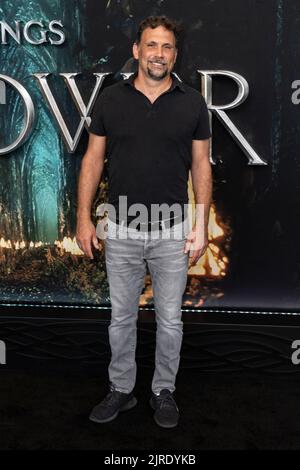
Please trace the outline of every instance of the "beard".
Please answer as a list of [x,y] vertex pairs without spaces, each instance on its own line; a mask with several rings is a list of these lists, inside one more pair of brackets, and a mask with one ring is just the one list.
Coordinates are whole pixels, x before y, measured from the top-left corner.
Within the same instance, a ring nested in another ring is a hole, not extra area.
[[162,71],[154,72],[149,67],[147,68],[148,74],[153,80],[159,81],[165,78],[169,73],[168,69],[166,69]]
[[[151,69],[149,65],[147,67],[147,72],[149,76],[150,77],[154,80],[159,81],[163,79],[167,76],[169,75],[169,71],[167,67],[161,70],[154,69],[156,70]],[[157,61],[158,63],[160,62],[158,61]]]

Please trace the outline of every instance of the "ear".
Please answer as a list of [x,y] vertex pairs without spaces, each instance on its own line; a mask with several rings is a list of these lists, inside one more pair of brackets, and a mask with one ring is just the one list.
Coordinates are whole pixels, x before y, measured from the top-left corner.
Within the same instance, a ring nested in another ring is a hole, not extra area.
[[138,59],[138,44],[135,42],[133,45],[132,52],[133,50],[133,56],[137,61]]

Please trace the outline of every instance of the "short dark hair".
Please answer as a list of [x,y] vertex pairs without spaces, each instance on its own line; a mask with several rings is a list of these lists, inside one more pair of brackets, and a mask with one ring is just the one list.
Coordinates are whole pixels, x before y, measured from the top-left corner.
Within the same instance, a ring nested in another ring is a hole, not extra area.
[[175,20],[164,15],[160,16],[150,16],[143,20],[139,25],[137,33],[135,42],[139,45],[141,38],[142,34],[145,29],[150,27],[150,28],[154,29],[160,26],[162,26],[168,30],[173,32],[175,37],[176,43],[176,48],[177,46],[180,34],[183,30],[182,24]]

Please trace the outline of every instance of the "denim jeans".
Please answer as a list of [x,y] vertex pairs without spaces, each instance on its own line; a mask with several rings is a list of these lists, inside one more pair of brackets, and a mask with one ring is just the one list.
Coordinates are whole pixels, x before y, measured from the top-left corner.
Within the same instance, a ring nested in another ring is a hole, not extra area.
[[[162,389],[166,388],[173,392],[175,388],[175,380],[179,366],[183,329],[181,306],[183,293],[186,287],[189,255],[184,253],[185,238],[188,232],[188,223],[179,223],[171,228],[155,232],[142,232],[116,224],[109,220],[107,237],[105,241],[105,256],[111,304],[111,321],[109,327],[109,339],[111,350],[111,359],[108,370],[111,388],[129,394],[135,386],[137,368],[135,359],[137,330],[136,326],[140,295],[144,285],[147,263],[151,277],[156,318],[156,335],[155,368],[152,384],[152,393],[159,393]],[[119,237],[127,230],[128,238],[124,239]],[[163,239],[165,235],[171,237]]]

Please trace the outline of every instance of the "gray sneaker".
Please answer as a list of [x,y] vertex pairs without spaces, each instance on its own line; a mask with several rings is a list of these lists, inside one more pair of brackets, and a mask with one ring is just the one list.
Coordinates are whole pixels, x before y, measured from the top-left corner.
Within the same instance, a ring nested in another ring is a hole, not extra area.
[[97,423],[105,423],[114,420],[118,416],[119,412],[129,410],[134,407],[137,403],[136,399],[132,393],[127,394],[115,390],[111,390],[106,396],[99,404],[94,407],[89,417],[90,420]]
[[159,395],[152,394],[150,401],[150,405],[155,411],[153,418],[158,425],[165,428],[172,428],[177,426],[179,418],[179,411],[175,401],[171,392],[167,389],[162,389]]

